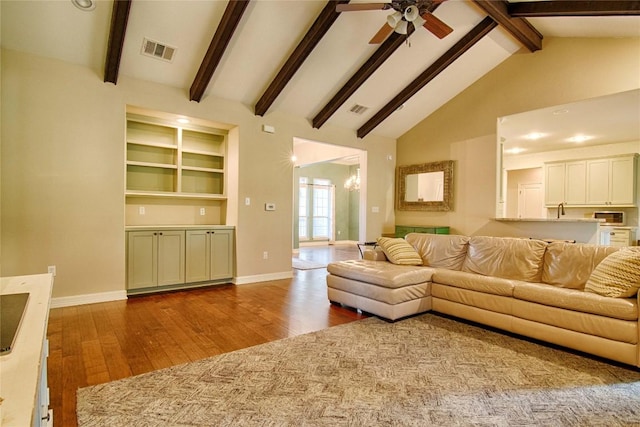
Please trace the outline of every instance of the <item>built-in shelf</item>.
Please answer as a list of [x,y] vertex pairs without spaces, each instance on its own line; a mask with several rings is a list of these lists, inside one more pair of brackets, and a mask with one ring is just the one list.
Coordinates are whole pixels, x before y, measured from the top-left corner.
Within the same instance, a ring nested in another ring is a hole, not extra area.
[[126,156],[126,183],[125,196],[174,198],[222,200],[226,199],[226,171],[225,158],[227,139],[227,131],[213,128],[181,126],[167,123],[158,118],[134,114],[127,114]]

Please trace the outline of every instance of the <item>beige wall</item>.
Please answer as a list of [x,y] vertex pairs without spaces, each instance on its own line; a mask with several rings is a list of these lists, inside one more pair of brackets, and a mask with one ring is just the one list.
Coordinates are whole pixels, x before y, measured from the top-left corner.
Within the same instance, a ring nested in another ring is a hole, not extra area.
[[[293,138],[297,137],[363,149],[368,152],[369,188],[367,207],[378,206],[381,213],[367,215],[367,238],[371,239],[394,226],[392,189],[395,163],[387,158],[395,153],[395,140],[373,136],[358,141],[354,132],[325,126],[320,130],[312,129],[307,119],[270,113],[263,117],[255,117],[250,106],[205,96],[201,103],[188,102],[187,90],[160,85],[120,76],[117,86],[102,83],[101,72],[70,64],[4,49],[2,59],[2,272],[5,276],[46,272],[48,265],[56,265],[58,272],[54,288],[54,298],[120,291],[125,289],[124,190],[124,160],[125,108],[126,104],[236,125],[231,136],[239,142],[230,155],[237,158],[238,178],[229,184],[228,222],[236,226],[237,276],[251,281],[291,272],[292,217],[292,168],[289,161]],[[266,123],[276,127],[276,134],[262,133],[261,126]],[[273,202],[278,207],[274,213],[264,211],[264,202]],[[252,205],[236,204],[251,196]],[[263,251],[269,251],[269,260],[263,260]]]
[[[401,165],[450,159],[455,161],[454,184],[455,209],[448,213],[412,212],[396,211],[396,223],[410,225],[450,225],[452,233],[469,234],[511,235],[517,231],[489,220],[495,216],[496,192],[496,118],[502,116],[603,95],[640,88],[640,38],[598,39],[544,39],[543,50],[533,53],[516,53],[397,140],[397,164]],[[588,242],[594,232],[587,230],[582,238]],[[535,233],[546,233],[543,228]]]

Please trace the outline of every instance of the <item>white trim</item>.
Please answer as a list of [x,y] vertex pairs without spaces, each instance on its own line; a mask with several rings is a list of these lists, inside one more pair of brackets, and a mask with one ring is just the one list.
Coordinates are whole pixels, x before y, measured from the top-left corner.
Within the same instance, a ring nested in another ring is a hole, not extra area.
[[293,277],[293,271],[287,271],[283,272],[256,275],[249,276],[235,277],[232,282],[236,285],[241,285],[259,282],[270,281],[276,280],[289,279]]
[[115,291],[100,293],[88,294],[65,297],[52,298],[50,308],[59,308],[87,304],[107,302],[127,299],[127,294],[125,289],[120,291]]

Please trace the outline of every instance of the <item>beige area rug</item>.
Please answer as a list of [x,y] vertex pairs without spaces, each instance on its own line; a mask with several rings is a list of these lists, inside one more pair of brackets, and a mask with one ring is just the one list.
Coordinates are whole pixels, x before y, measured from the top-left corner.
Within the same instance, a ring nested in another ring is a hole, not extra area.
[[326,268],[328,264],[324,263],[320,263],[312,261],[305,260],[297,258],[292,258],[292,265],[294,269],[307,270],[313,269]]
[[640,426],[640,372],[519,339],[432,314],[427,314],[393,323],[371,318],[296,337],[281,340],[109,383],[80,389],[77,397],[79,426],[517,426]]

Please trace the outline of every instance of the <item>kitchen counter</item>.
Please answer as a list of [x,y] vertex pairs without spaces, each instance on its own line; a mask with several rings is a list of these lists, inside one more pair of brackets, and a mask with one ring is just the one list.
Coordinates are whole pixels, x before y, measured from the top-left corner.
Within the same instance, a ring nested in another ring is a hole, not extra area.
[[[10,353],[0,356],[0,396],[3,400],[0,406],[0,425],[8,427],[13,426],[19,427],[46,424],[48,397],[40,394],[48,391],[46,387],[46,354],[48,353],[46,336],[53,279],[51,274],[34,275],[0,278],[0,290],[1,294],[30,293],[22,322],[18,330],[14,348]],[[41,415],[41,402],[44,407]]]
[[541,222],[554,223],[558,222],[585,223],[604,223],[604,220],[600,219],[588,218],[529,218],[492,218],[492,220],[506,222]]

